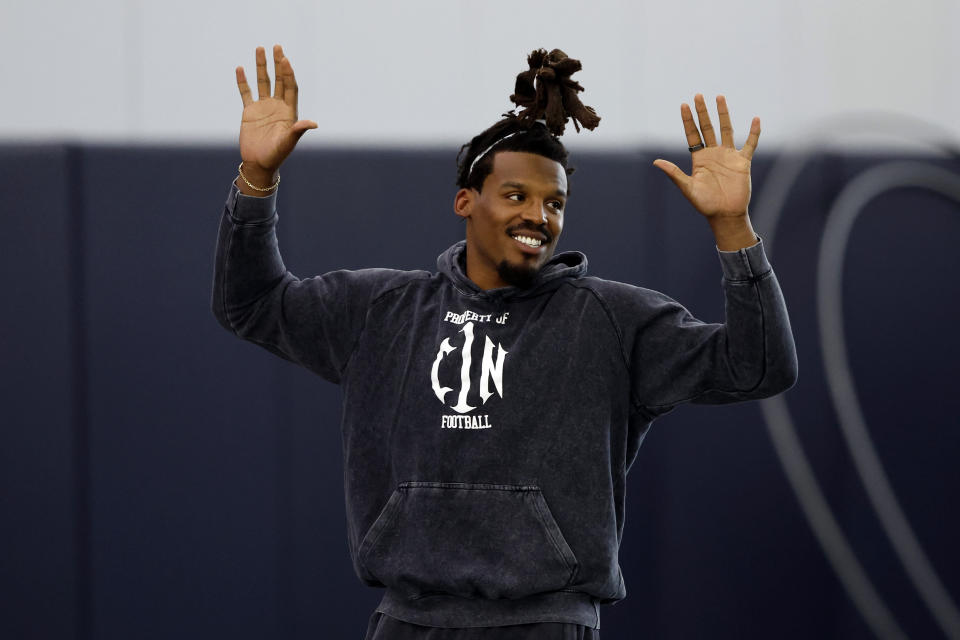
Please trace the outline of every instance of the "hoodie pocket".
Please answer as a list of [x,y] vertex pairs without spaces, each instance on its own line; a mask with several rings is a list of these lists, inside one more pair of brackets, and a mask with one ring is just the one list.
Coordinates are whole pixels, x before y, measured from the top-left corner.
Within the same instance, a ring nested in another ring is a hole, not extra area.
[[442,593],[466,597],[495,598],[519,598],[536,593],[563,589],[573,581],[579,565],[552,515],[539,487],[532,485],[513,485],[428,482],[402,482],[393,493],[377,519],[363,538],[358,551],[359,563],[372,579],[411,597]]

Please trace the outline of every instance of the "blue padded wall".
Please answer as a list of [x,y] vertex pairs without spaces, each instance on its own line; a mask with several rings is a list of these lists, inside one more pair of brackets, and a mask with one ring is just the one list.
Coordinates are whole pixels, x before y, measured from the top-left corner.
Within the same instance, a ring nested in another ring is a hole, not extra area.
[[[223,331],[209,310],[217,225],[238,158],[234,148],[87,146],[1,146],[3,238],[0,262],[6,285],[0,336],[4,412],[0,416],[0,598],[0,636],[15,638],[278,638],[361,637],[381,592],[363,586],[352,571],[346,538],[338,388]],[[760,402],[736,405],[680,407],[655,423],[630,472],[622,560],[628,599],[601,610],[603,638],[759,637],[864,639],[876,637],[824,554],[788,480]],[[842,271],[844,333],[858,400],[873,446],[908,522],[954,604],[960,591],[960,519],[952,507],[957,490],[960,398],[953,390],[960,340],[957,336],[960,204],[926,189],[906,187],[883,191],[865,205],[851,232]],[[756,231],[772,239],[770,257],[785,293],[800,357],[800,382],[784,396],[800,444],[829,507],[879,597],[908,637],[946,637],[883,528],[843,433],[824,368],[815,271],[828,215],[852,180],[897,158],[821,153],[811,155],[778,212],[751,210]],[[338,268],[377,266],[434,269],[436,256],[463,235],[463,224],[452,212],[455,151],[300,149],[285,164],[279,202],[281,247],[288,269],[302,277]],[[633,153],[578,153],[561,248],[586,252],[592,274],[664,291],[705,321],[723,321],[721,273],[709,227],[651,162],[659,154],[643,149]],[[754,163],[755,206],[782,158],[761,152]],[[960,160],[913,158],[960,175]]]
[[82,290],[78,269],[82,245],[76,241],[81,219],[74,198],[81,180],[75,151],[57,146],[0,147],[0,175],[4,175],[0,201],[4,233],[0,233],[0,273],[3,279],[2,326],[0,333],[0,400],[0,603],[0,638],[75,638],[84,624],[86,571],[82,549],[86,501],[85,471],[82,454],[86,438],[85,399],[82,375],[84,363],[81,320]]

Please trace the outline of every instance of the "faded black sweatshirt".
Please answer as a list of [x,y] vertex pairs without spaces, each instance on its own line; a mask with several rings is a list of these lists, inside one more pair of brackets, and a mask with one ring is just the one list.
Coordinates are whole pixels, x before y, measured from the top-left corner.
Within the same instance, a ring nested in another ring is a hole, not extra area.
[[599,628],[599,606],[626,597],[617,557],[623,528],[626,474],[652,421],[682,402],[719,404],[768,397],[790,388],[797,379],[797,360],[786,305],[761,243],[735,252],[720,252],[726,324],[704,324],[671,298],[657,291],[587,276],[587,258],[577,251],[558,254],[543,267],[533,287],[482,290],[466,277],[463,241],[438,256],[438,273],[381,269],[343,270],[301,280],[286,270],[277,247],[275,197],[251,198],[231,188],[220,224],[212,299],[213,313],[226,329],[343,386],[342,428],[348,537],[354,568],[364,584],[387,588],[377,611],[416,624],[443,627],[498,626],[537,622],[568,622]]

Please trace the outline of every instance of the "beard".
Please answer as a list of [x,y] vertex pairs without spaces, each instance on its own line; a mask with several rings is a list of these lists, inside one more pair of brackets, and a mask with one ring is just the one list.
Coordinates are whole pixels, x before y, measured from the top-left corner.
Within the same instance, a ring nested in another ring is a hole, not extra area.
[[522,289],[527,289],[531,287],[536,279],[539,272],[539,268],[513,264],[503,259],[498,265],[497,270],[498,274],[503,281],[512,286]]

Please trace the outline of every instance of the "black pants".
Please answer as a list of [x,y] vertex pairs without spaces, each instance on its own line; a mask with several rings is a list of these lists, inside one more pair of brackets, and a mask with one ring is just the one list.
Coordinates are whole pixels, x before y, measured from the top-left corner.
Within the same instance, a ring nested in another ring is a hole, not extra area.
[[364,640],[599,640],[599,630],[571,623],[548,622],[492,627],[466,628],[443,628],[423,626],[405,622],[375,611],[370,619]]

